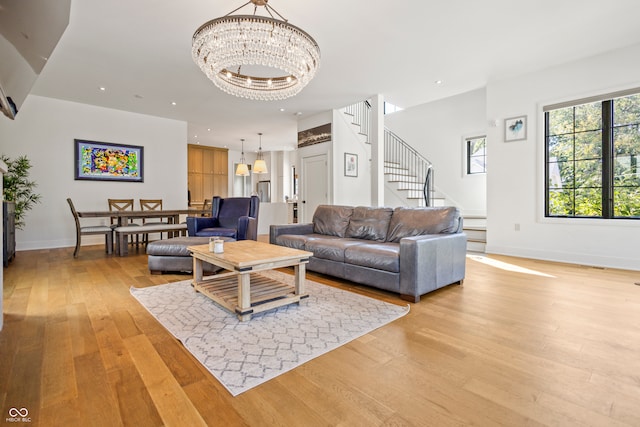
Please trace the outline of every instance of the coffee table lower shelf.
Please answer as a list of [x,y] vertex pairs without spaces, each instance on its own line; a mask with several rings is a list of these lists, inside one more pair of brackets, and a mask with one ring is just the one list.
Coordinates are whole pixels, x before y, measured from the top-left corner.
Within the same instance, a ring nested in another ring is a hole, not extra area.
[[198,283],[193,284],[194,289],[230,311],[236,313],[241,320],[249,320],[251,315],[285,305],[299,302],[308,297],[308,294],[295,295],[295,287],[257,273],[250,273],[250,307],[243,311],[240,307],[239,277],[238,273],[231,272],[210,276]]

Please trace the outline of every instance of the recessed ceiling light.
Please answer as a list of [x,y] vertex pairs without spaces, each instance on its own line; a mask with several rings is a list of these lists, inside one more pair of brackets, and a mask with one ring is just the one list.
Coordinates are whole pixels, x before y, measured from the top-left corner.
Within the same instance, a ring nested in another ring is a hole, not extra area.
[[296,116],[301,116],[302,114],[302,112],[298,111],[297,113],[296,111]]
[[211,128],[209,128],[206,130],[210,132],[211,130]]
[[284,112],[286,110],[284,108],[280,108],[280,112]]
[[178,104],[175,102],[171,102],[171,105],[175,106]]
[[99,91],[106,91],[106,89],[107,88],[103,87],[98,88],[101,90]]
[[138,99],[143,99],[143,96],[138,94],[135,94],[134,97]]
[[436,80],[435,83],[436,85],[440,85],[444,82],[441,80]]

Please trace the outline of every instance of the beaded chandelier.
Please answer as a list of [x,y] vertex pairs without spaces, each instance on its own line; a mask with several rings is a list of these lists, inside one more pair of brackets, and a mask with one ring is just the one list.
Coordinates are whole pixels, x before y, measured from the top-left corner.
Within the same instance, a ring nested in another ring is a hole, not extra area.
[[[232,95],[255,100],[281,100],[296,95],[307,85],[314,76],[319,66],[320,52],[319,46],[311,36],[301,29],[288,23],[280,14],[267,4],[268,0],[251,0],[225,16],[208,21],[195,31],[192,41],[192,55],[195,62],[210,80],[220,89]],[[254,15],[230,15],[251,3],[254,5]],[[270,17],[256,15],[258,6],[263,6]],[[280,19],[275,18],[273,12],[277,15]]]

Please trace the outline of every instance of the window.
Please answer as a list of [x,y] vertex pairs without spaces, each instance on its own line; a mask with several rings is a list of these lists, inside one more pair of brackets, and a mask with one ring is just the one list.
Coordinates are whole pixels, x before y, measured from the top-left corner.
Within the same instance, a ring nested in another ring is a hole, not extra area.
[[545,217],[594,218],[627,218],[640,219],[640,170],[637,165],[640,154],[640,93],[626,93],[565,105],[545,107],[545,193]]
[[385,101],[383,105],[384,105],[384,114],[389,114],[397,112],[402,110],[404,109],[393,104],[391,104]]
[[482,174],[486,173],[486,136],[481,136],[479,137],[467,138],[465,143],[466,147],[466,172],[468,175],[477,174]]

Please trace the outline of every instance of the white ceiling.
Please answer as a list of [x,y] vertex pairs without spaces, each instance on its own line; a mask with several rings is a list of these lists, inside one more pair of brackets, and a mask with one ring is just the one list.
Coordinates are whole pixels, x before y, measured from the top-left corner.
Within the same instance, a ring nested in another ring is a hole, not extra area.
[[[308,32],[319,44],[322,56],[320,68],[314,80],[298,95],[284,101],[252,101],[236,98],[220,91],[200,71],[191,58],[191,38],[195,30],[206,21],[226,14],[243,4],[243,0],[72,0],[69,26],[50,58],[32,92],[40,95],[184,121],[188,122],[188,141],[240,150],[240,138],[246,138],[246,152],[258,147],[258,132],[263,132],[263,149],[267,151],[296,146],[297,120],[327,110],[341,107],[379,93],[388,101],[404,108],[482,87],[490,81],[545,68],[640,42],[638,23],[640,4],[637,0],[532,0],[528,1],[496,0],[394,0],[326,0],[320,1],[272,0],[268,3],[292,23]],[[252,9],[248,6],[240,11],[251,15]]]

